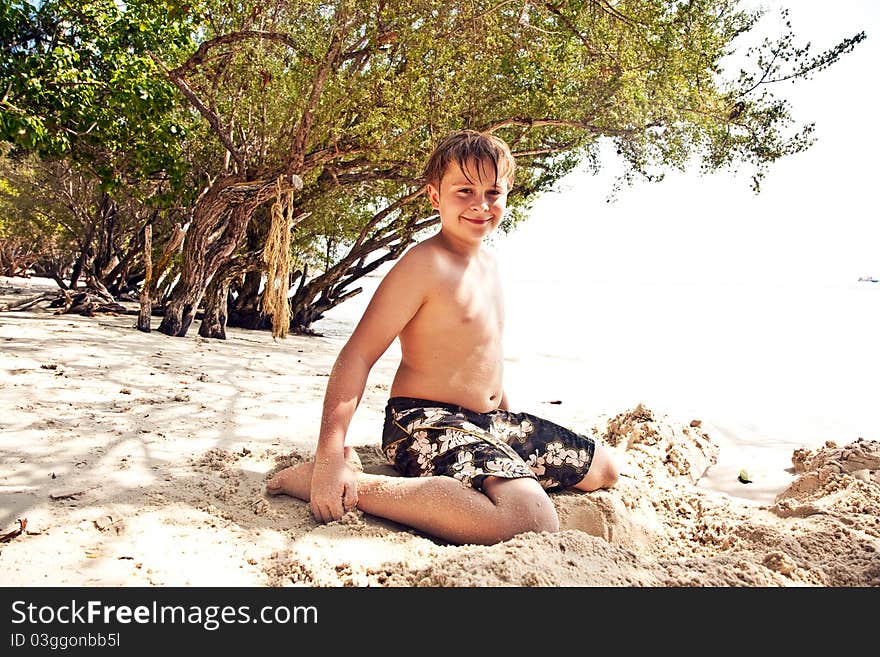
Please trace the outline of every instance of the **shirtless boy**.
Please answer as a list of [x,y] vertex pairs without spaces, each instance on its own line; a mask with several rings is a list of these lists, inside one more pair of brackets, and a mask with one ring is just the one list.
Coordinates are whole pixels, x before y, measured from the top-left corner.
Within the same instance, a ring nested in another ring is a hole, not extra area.
[[[426,165],[424,178],[431,205],[440,213],[440,232],[409,249],[383,278],[358,325],[339,354],[328,381],[315,460],[283,470],[268,481],[267,492],[308,500],[315,519],[328,523],[354,508],[407,525],[453,543],[494,544],[524,532],[559,531],[559,518],[546,491],[572,487],[586,492],[615,485],[618,471],[607,447],[534,415],[510,412],[502,381],[503,298],[496,263],[482,247],[483,240],[501,224],[514,175],[514,160],[505,142],[490,134],[459,130],[440,142]],[[347,430],[361,398],[372,366],[399,335],[402,357],[389,393],[382,444],[384,453],[403,478],[364,473],[354,450],[344,446]]]

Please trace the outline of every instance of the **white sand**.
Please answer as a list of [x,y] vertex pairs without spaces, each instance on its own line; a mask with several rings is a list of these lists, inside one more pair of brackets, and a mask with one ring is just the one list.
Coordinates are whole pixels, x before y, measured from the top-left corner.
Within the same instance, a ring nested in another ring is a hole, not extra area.
[[[590,416],[575,403],[522,408],[598,436],[618,451],[625,473],[616,489],[588,494],[568,492],[553,495],[564,529],[558,534],[526,534],[495,546],[452,546],[356,511],[329,526],[316,523],[300,500],[267,497],[262,490],[267,476],[313,450],[326,378],[339,347],[339,340],[296,336],[274,342],[268,334],[230,329],[227,342],[200,339],[194,327],[186,339],[136,332],[134,316],[55,315],[43,305],[25,312],[0,312],[0,535],[15,530],[27,518],[26,532],[0,544],[0,584],[7,586],[79,585],[386,586],[571,585],[626,586],[841,586],[880,585],[880,443],[866,440],[811,450],[761,449],[758,462],[744,462],[742,445],[753,439],[746,426],[693,426],[633,400],[613,416]],[[386,471],[376,449],[396,354],[392,348],[375,367],[349,435],[369,470]],[[11,288],[34,290],[40,282],[0,278],[0,302],[23,298]],[[746,466],[757,481],[741,485],[731,473]]]

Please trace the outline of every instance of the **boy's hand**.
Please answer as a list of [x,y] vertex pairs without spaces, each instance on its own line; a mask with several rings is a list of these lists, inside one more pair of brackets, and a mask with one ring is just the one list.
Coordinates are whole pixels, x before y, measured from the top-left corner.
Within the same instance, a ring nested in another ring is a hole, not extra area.
[[350,468],[341,454],[337,457],[317,458],[313,472],[310,496],[310,508],[314,517],[322,523],[338,520],[348,511],[356,508],[358,500],[357,491],[357,476],[354,470]]

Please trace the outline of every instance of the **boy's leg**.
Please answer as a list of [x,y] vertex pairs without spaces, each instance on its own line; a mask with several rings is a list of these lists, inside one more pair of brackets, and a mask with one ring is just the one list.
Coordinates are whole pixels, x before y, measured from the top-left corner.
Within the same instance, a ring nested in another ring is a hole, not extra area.
[[[532,414],[498,410],[491,413],[493,427],[518,454],[521,458],[532,466],[539,478],[544,476],[557,482],[566,488],[571,487],[587,492],[613,487],[618,480],[619,471],[611,450],[590,437],[580,435],[566,427]],[[560,445],[567,450],[573,450],[578,453],[592,453],[590,460],[569,462],[568,457],[561,464],[559,458]],[[541,469],[535,470],[535,456]],[[550,456],[549,446],[553,446],[554,456]],[[587,470],[585,475],[581,475],[585,466]]]
[[592,460],[588,472],[578,483],[574,484],[574,488],[584,491],[591,492],[603,488],[610,488],[615,485],[619,477],[619,471],[610,449],[602,444],[596,443]]
[[[527,531],[559,531],[559,521],[553,504],[539,483],[531,478],[508,479],[489,477],[482,483],[485,494],[463,485],[455,479],[447,476],[413,477],[400,477],[370,474],[358,471],[358,509],[409,526],[454,543],[493,544]],[[304,500],[309,499],[313,463],[306,463],[281,471],[267,483],[267,491],[273,494],[285,493]]]

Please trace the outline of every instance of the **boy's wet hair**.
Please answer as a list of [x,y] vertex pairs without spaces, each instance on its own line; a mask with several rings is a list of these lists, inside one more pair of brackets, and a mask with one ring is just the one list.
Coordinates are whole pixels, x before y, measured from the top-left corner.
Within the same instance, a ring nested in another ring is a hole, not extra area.
[[491,162],[494,169],[496,184],[499,178],[506,181],[508,188],[512,187],[515,173],[515,161],[508,145],[500,138],[492,134],[470,130],[462,130],[451,133],[442,139],[429,158],[423,172],[423,182],[437,185],[451,163],[455,162],[467,177],[467,167],[473,163]]

